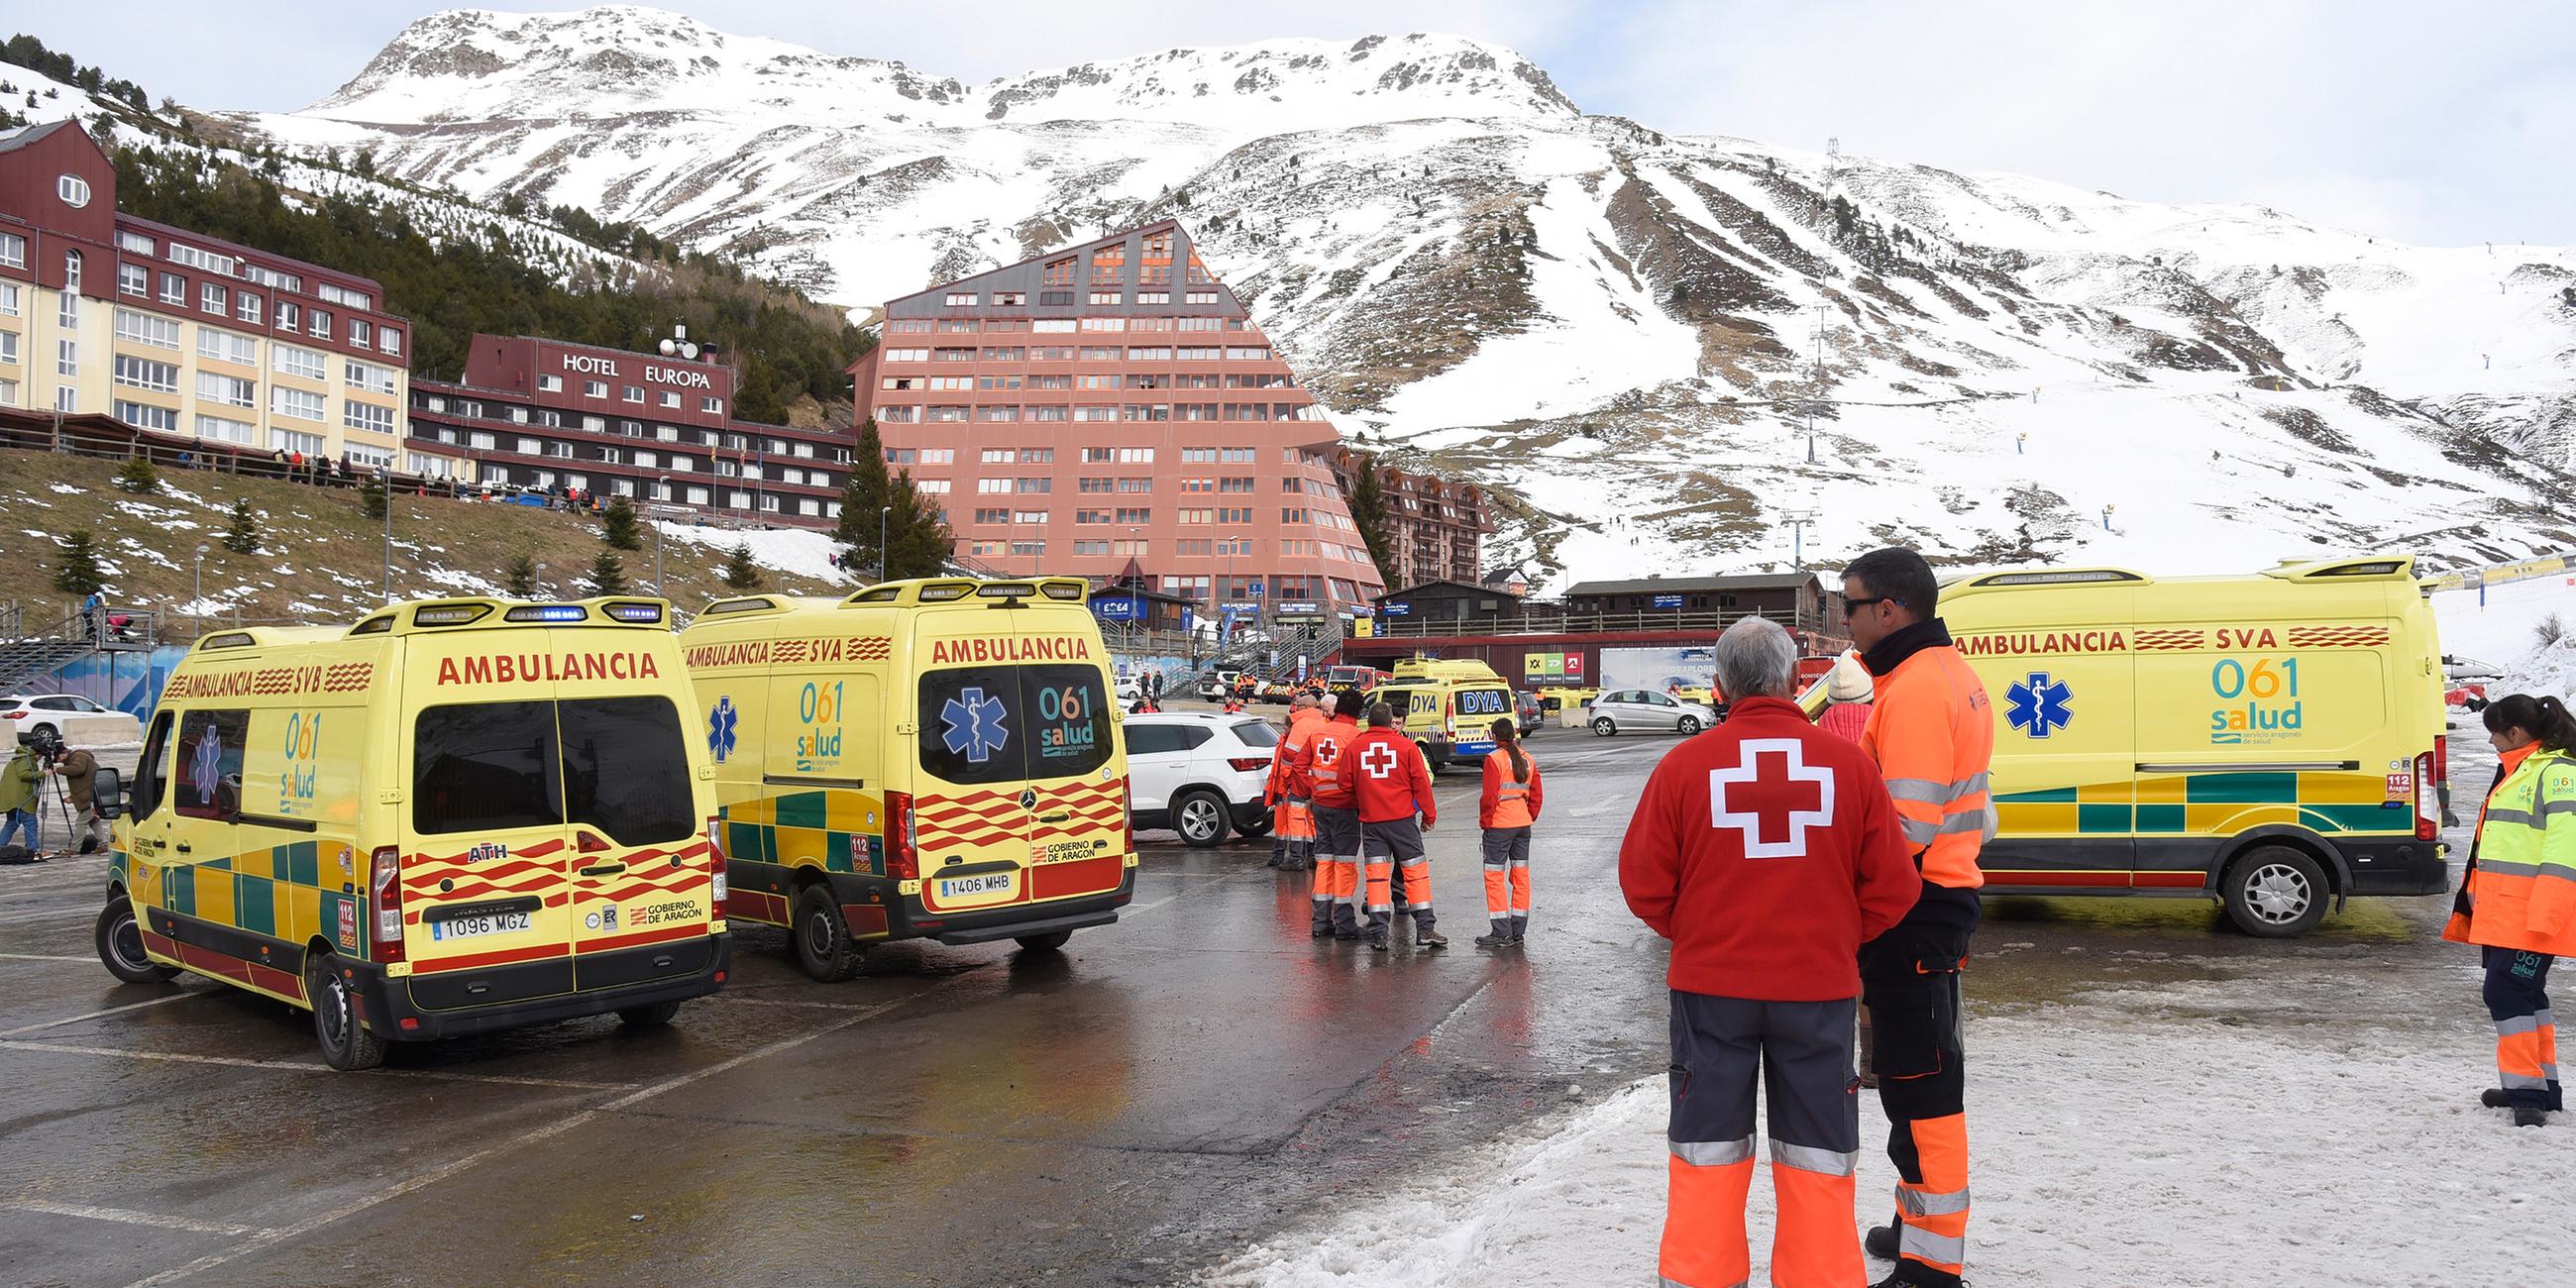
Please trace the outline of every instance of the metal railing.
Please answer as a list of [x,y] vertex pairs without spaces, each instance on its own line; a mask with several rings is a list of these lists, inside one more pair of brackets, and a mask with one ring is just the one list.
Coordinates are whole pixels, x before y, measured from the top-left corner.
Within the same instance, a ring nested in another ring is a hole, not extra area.
[[1453,618],[1408,614],[1376,617],[1372,633],[1375,638],[1414,638],[1448,636],[1665,632],[1705,632],[1712,635],[1743,619],[1761,617],[1795,630],[1821,633],[1828,628],[1822,613],[1809,610],[1647,610],[1624,612],[1573,612],[1547,605],[1525,603],[1518,614]]

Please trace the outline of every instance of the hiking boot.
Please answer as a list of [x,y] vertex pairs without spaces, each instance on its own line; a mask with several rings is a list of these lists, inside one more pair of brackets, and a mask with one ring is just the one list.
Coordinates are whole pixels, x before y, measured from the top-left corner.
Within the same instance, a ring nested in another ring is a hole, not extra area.
[[1368,947],[1375,952],[1387,952],[1390,946],[1389,937],[1384,933],[1368,936]]
[[1863,1239],[1864,1250],[1871,1257],[1892,1262],[1898,1260],[1900,1243],[1899,1230],[1895,1223],[1887,1226],[1875,1226],[1868,1230]]
[[1333,931],[1329,924],[1316,924],[1310,926],[1310,937],[1316,939],[1322,939],[1332,935]]
[[1476,946],[1489,948],[1507,946],[1515,941],[1506,931],[1494,931],[1477,937],[1472,941]]
[[1418,947],[1433,950],[1446,949],[1450,941],[1443,935],[1434,930],[1420,930],[1415,937],[1415,942]]
[[2546,1125],[2547,1117],[2546,1111],[2532,1108],[2514,1108],[2513,1113],[2513,1124],[2518,1127],[2534,1127]]
[[1363,938],[1363,933],[1355,929],[1347,929],[1335,928],[1332,932],[1333,938],[1338,941],[1355,941]]
[[2507,1092],[2499,1088],[2489,1088],[2481,1091],[2480,1102],[2484,1108],[2509,1108],[2510,1101]]

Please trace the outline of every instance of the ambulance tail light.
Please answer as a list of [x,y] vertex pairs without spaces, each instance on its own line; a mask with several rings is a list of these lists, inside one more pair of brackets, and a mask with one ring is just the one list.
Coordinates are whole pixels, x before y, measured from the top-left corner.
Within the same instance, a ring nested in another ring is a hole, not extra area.
[[2437,839],[2440,822],[2438,776],[2445,772],[2447,759],[2446,738],[2437,736],[2435,750],[2416,757],[2415,769],[2416,838],[2424,842]]
[[886,843],[887,874],[896,880],[914,880],[920,878],[914,805],[912,794],[903,792],[888,792],[886,799],[887,816]]
[[710,897],[720,916],[729,896],[728,856],[723,848],[722,823],[718,817],[711,816],[707,819],[706,834],[709,850]]
[[1122,776],[1117,780],[1118,793],[1126,853],[1132,855],[1136,853],[1133,823],[1132,800],[1130,793],[1130,776]]
[[398,875],[399,849],[388,846],[375,849],[371,854],[369,887],[372,911],[370,960],[381,963],[404,961],[403,913]]

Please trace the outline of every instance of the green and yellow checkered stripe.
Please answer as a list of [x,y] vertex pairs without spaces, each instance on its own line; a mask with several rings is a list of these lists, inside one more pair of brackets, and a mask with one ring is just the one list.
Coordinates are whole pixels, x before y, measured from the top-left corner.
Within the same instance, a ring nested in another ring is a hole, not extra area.
[[793,866],[801,859],[820,855],[826,872],[885,876],[882,836],[884,821],[882,797],[858,790],[834,788],[786,792],[721,807],[726,853],[730,859]]
[[2384,777],[2347,772],[2260,771],[2141,776],[2138,780],[1995,795],[2002,833],[2007,836],[2225,836],[2268,825],[2298,826],[2323,834],[2413,832],[2412,802],[2387,802]]
[[[166,911],[299,944],[317,937],[339,943],[340,905],[355,903],[354,894],[321,887],[319,866],[320,842],[302,841],[164,869],[159,904]],[[334,885],[344,879],[334,868]],[[342,942],[344,950],[356,945]]]

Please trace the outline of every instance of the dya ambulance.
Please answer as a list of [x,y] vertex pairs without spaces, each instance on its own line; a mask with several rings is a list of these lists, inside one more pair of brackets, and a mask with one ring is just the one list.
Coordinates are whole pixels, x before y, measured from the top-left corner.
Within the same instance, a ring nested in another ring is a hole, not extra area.
[[1132,897],[1136,856],[1129,826],[1126,769],[1103,643],[1081,579],[989,580],[942,578],[881,583],[838,600],[756,595],[714,602],[679,637],[697,691],[698,720],[714,764],[727,849],[734,862],[729,917],[787,928],[800,965],[818,981],[850,978],[869,944],[924,936],[955,945],[1010,939],[1036,951],[1060,947],[1075,929],[1112,923]]
[[1454,764],[1478,764],[1495,749],[1489,727],[1494,719],[1517,716],[1510,687],[1485,662],[1476,659],[1412,659],[1397,662],[1393,677],[1370,695],[1394,705],[1400,728],[1417,745],[1432,771]]
[[1992,700],[1996,737],[1990,786],[2001,829],[1980,858],[1990,892],[2197,894],[2217,897],[2240,928],[2263,937],[2305,933],[2347,896],[2436,894],[2446,888],[2438,789],[2446,772],[2440,655],[2433,615],[2406,557],[2374,557],[2287,564],[2253,575],[2159,578],[2120,569],[2008,569],[1945,584],[1938,612]]
[[95,943],[107,970],[129,983],[168,979],[182,969],[312,1010],[325,1059],[340,1070],[380,1064],[387,1044],[613,1012],[633,1026],[667,1023],[683,1000],[716,991],[730,967],[722,919],[725,858],[712,839],[713,777],[684,714],[695,707],[664,602],[634,597],[536,604],[457,598],[392,605],[349,628],[253,628],[201,637],[173,671],[149,723],[133,784],[109,784],[101,808],[123,818]]

